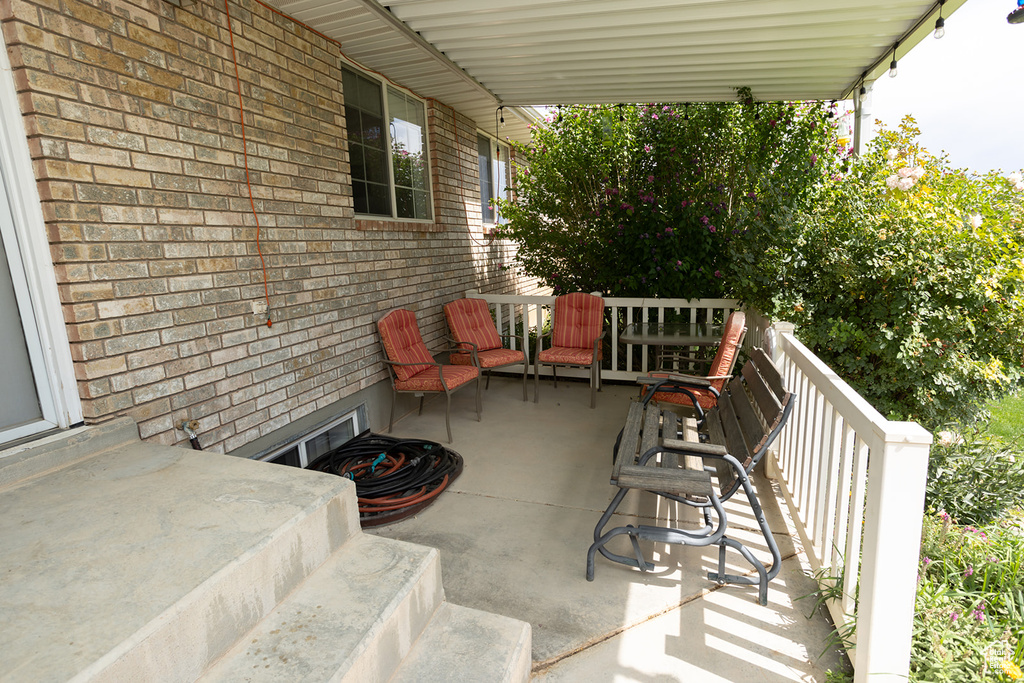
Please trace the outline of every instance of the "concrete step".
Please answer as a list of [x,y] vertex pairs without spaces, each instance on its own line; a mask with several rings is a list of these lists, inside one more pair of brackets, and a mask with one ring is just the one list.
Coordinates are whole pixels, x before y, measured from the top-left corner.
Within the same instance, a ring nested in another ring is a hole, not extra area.
[[358,535],[341,548],[202,677],[201,681],[261,682],[300,681],[346,681],[364,683],[387,682],[444,600],[437,550],[368,535]]
[[[17,454],[9,470],[26,476],[11,476],[0,492],[0,577],[0,650],[3,654],[0,678],[7,680],[194,680],[344,544],[360,533],[352,483],[345,479],[216,454],[141,443],[116,430],[91,435],[71,434],[72,443],[53,443],[56,455],[41,454],[43,464],[32,464]],[[104,446],[94,453],[87,442]]]
[[528,623],[470,608],[457,606],[446,602],[436,612],[419,639],[392,678],[390,683],[463,683],[467,681],[482,681],[498,683],[522,683],[530,680],[532,662],[531,653],[531,627]]

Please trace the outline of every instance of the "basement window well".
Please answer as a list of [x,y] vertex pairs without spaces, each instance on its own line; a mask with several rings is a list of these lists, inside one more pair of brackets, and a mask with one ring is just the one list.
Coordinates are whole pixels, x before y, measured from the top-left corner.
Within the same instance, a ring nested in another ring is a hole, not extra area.
[[340,446],[369,428],[367,412],[364,403],[340,411],[329,407],[306,416],[281,429],[275,431],[236,451],[232,455],[300,468],[305,468],[322,455]]

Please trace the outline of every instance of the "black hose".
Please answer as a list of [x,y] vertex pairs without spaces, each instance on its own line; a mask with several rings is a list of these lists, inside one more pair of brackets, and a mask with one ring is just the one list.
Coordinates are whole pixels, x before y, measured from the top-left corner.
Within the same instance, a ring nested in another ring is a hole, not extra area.
[[309,465],[309,469],[351,478],[355,482],[362,527],[375,526],[400,520],[419,512],[432,502],[462,472],[463,460],[460,455],[438,443],[419,439],[403,439],[366,432],[322,456]]

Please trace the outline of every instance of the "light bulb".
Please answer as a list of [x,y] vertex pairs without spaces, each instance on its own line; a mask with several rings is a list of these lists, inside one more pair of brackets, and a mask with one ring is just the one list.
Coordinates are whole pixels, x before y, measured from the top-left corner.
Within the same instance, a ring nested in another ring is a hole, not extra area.
[[898,75],[897,68],[897,63],[895,59],[891,61],[889,73],[890,78],[894,78]]
[[936,20],[935,27],[934,34],[933,34],[936,39],[941,39],[945,34],[944,24],[944,20],[941,16]]

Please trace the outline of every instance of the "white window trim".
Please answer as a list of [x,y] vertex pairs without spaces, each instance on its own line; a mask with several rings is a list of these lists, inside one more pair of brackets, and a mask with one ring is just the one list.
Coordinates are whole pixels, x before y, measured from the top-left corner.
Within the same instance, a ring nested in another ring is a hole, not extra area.
[[[23,436],[53,428],[66,428],[83,422],[83,414],[52,258],[25,129],[4,39],[0,36],[0,103],[0,170],[6,183],[8,203],[13,221],[12,236],[5,235],[5,247],[18,272],[11,268],[19,301],[26,295],[33,315],[22,317],[31,358],[36,382],[43,416],[43,421],[14,429],[27,431]],[[19,438],[10,430],[3,433],[3,440]]]
[[[362,220],[381,220],[420,224],[432,224],[436,222],[433,187],[432,186],[432,159],[430,153],[430,135],[426,102],[409,89],[383,79],[378,75],[346,60],[341,66],[352,70],[369,79],[377,82],[381,89],[384,124],[383,128],[386,132],[385,156],[387,160],[391,206],[391,216],[355,213],[355,218]],[[397,216],[397,208],[396,187],[393,160],[391,152],[391,121],[387,90],[390,86],[421,103],[424,115],[424,152],[427,163],[427,189],[431,216],[429,219],[401,217]],[[346,120],[346,138],[348,123]]]

